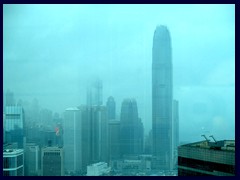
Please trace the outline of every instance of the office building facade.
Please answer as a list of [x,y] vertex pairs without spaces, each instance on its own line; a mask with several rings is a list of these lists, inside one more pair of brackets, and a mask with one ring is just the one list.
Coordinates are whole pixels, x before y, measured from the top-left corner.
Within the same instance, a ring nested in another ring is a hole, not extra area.
[[23,148],[24,140],[24,112],[22,107],[18,106],[6,106],[5,110],[4,119],[4,124],[5,138],[5,142],[8,143],[16,143],[18,144],[18,148]]
[[82,133],[81,128],[82,130],[81,115],[81,111],[77,108],[68,108],[65,110],[64,117],[63,127],[64,131],[63,138],[65,157],[64,155],[64,164],[65,170],[69,173],[77,174],[81,171],[82,163],[82,140],[81,142],[82,137]]
[[90,155],[91,163],[96,163],[101,161],[104,162],[109,162],[109,152],[108,129],[108,123],[106,106],[91,106],[93,107],[89,108],[89,117],[90,127]]
[[42,176],[64,176],[64,165],[63,160],[64,162],[64,156],[63,149],[58,147],[45,147],[43,148],[42,149],[41,157],[42,159],[42,167],[41,165],[42,172]]
[[24,150],[22,149],[4,149],[3,152],[3,176],[24,176]]
[[120,121],[112,120],[110,121],[109,122],[109,149],[110,161],[117,159],[121,158],[120,157]]
[[233,176],[236,174],[235,169],[235,140],[226,140],[214,142],[210,142],[206,140],[207,141],[203,141],[179,146],[178,151],[178,175],[181,176]]
[[25,150],[25,156],[24,162],[25,168],[25,176],[36,176],[40,175],[40,156],[40,150],[39,145],[38,145],[35,143],[26,143]]

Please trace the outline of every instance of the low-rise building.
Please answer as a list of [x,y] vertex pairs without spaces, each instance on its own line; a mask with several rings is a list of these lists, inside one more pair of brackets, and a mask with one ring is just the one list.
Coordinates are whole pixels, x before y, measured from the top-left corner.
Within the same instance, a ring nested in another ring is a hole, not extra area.
[[179,146],[178,149],[178,176],[205,176],[207,175],[212,176],[235,176],[235,140],[226,140],[213,142],[207,141],[202,141]]
[[97,163],[87,166],[87,176],[97,176],[106,175],[110,173],[111,168],[109,167],[108,166],[106,162],[100,162],[98,163]]

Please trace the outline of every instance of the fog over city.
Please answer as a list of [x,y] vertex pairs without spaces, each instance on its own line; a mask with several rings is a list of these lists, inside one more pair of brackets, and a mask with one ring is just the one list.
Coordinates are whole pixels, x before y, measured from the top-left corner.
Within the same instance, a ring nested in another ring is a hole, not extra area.
[[121,104],[125,98],[135,98],[137,103],[139,116],[142,120],[144,127],[144,133],[148,134],[152,126],[152,51],[154,30],[159,25],[166,25],[170,33],[172,46],[173,99],[179,100],[179,135],[180,141],[194,141],[203,140],[202,134],[213,135],[217,140],[224,139],[235,139],[235,9],[234,5],[102,5],[89,5],[3,5],[3,89],[5,94],[8,89],[14,93],[16,101],[20,100],[32,102],[33,98],[37,98],[40,106],[61,114],[68,108],[86,104],[87,85],[90,80],[97,78],[102,79],[103,91],[103,104],[105,105],[109,96],[113,96],[115,100],[117,117],[120,117]]

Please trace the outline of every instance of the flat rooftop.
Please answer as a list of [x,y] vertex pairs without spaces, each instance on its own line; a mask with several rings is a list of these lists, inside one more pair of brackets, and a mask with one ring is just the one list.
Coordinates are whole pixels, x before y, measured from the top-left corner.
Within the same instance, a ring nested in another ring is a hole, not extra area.
[[196,147],[204,149],[213,149],[229,151],[235,151],[235,140],[224,140],[213,142],[208,141],[210,140],[203,140],[205,141],[201,141],[193,143],[186,144],[179,146],[182,147]]

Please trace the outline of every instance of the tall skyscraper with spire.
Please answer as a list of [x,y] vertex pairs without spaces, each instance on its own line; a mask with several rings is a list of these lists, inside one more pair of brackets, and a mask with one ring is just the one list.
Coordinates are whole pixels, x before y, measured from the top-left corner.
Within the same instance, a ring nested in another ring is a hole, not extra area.
[[172,74],[172,55],[171,40],[169,31],[167,27],[163,26],[158,26],[154,32],[152,54],[152,115],[153,155],[156,161],[155,161],[154,165],[156,169],[167,170],[171,170],[173,165],[173,149],[172,144],[173,140],[172,133],[173,135],[172,120],[172,104],[173,100]]

